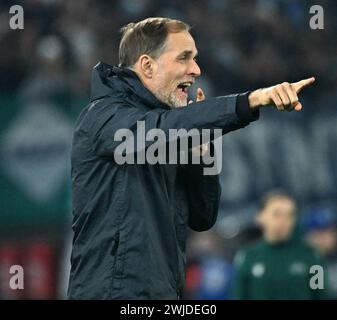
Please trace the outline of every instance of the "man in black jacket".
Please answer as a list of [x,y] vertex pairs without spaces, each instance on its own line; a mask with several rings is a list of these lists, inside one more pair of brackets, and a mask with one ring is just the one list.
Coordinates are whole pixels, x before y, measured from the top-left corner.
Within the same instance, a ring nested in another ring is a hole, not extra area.
[[[180,21],[163,18],[150,18],[137,23],[131,23],[124,28],[119,50],[120,65],[115,67],[100,63],[93,69],[91,103],[83,110],[77,121],[73,138],[72,161],[73,204],[73,227],[74,233],[68,294],[70,299],[179,299],[184,286],[185,268],[185,241],[188,226],[197,231],[209,230],[216,221],[221,189],[217,175],[204,175],[203,169],[206,165],[202,160],[200,164],[127,163],[117,163],[116,156],[120,152],[121,139],[116,139],[116,132],[137,133],[138,123],[143,121],[145,134],[153,129],[160,129],[166,137],[170,129],[222,130],[222,134],[244,127],[258,118],[260,106],[274,105],[280,110],[300,110],[302,106],[298,100],[297,94],[301,88],[313,82],[312,78],[292,84],[287,83],[243,94],[218,97],[187,104],[188,88],[201,73],[195,59],[197,52],[194,41],[189,32],[189,26]],[[130,135],[124,135],[131,148],[125,152],[129,155],[140,154],[151,146],[151,141],[135,144]],[[199,100],[203,100],[202,93],[199,89]],[[192,154],[198,156],[194,145]]]

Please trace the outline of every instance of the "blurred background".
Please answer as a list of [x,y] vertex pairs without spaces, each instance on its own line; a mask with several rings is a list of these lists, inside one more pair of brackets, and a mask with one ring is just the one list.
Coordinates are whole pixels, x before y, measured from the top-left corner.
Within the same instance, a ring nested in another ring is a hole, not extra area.
[[[196,85],[203,88],[207,97],[247,91],[286,81],[291,82],[312,76],[316,76],[316,83],[301,94],[304,109],[298,113],[278,113],[273,110],[262,110],[260,120],[246,128],[223,137],[222,196],[218,222],[210,232],[190,233],[188,244],[188,266],[185,299],[231,299],[230,286],[235,267],[232,260],[239,249],[261,238],[261,232],[254,221],[259,201],[263,194],[273,189],[284,189],[296,199],[299,207],[297,233],[324,256],[330,269],[329,285],[332,297],[337,298],[337,246],[336,241],[337,187],[337,5],[336,1],[278,0],[211,0],[207,1],[149,0],[84,0],[80,1],[50,0],[0,1],[0,265],[0,299],[65,299],[66,295],[71,239],[71,202],[70,153],[73,125],[82,108],[89,102],[91,69],[99,61],[118,65],[119,30],[124,24],[151,16],[162,16],[181,19],[191,25],[199,52],[198,61],[203,73]],[[9,265],[21,264],[25,271],[25,290],[8,289]],[[14,3],[24,7],[24,30],[11,30],[8,23],[11,16],[9,9]],[[312,5],[321,5],[324,10],[324,30],[312,30],[308,24],[312,15],[308,12]],[[308,233],[325,230],[323,240]],[[204,259],[205,252],[212,253],[213,259]]]

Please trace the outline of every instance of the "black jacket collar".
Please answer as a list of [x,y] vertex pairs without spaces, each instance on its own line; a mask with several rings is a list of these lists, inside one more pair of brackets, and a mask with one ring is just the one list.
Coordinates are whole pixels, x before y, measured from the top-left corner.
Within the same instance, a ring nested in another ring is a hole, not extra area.
[[91,82],[91,101],[97,100],[106,96],[112,96],[116,95],[123,96],[128,99],[132,97],[141,100],[143,103],[152,108],[157,108],[170,109],[170,107],[157,99],[143,84],[135,72],[128,68],[117,66],[112,66],[102,62],[100,62],[93,68]]

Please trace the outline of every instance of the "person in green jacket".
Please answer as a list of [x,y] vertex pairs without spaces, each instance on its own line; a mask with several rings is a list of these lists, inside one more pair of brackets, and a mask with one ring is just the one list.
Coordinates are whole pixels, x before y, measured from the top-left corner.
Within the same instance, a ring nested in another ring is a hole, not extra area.
[[[296,214],[297,208],[295,200],[290,196],[283,192],[273,192],[267,194],[263,199],[261,203],[261,208],[257,216],[257,222],[262,229],[263,239],[240,250],[235,257],[234,261],[235,267],[235,275],[233,285],[233,298],[243,300],[276,300],[325,299],[324,273],[325,271],[322,260],[314,250],[298,237],[294,236],[294,228],[296,224]],[[312,268],[318,265],[321,272],[315,271],[317,267]]]

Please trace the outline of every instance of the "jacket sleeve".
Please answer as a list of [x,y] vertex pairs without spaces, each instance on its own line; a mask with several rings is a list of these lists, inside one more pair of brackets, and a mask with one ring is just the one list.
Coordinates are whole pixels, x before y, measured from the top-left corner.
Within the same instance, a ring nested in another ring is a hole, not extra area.
[[[87,113],[81,120],[80,127],[85,130],[92,142],[94,152],[99,156],[109,157],[113,155],[116,148],[121,142],[113,138],[118,129],[129,130],[135,137],[137,134],[137,121],[144,121],[145,125],[145,134],[151,129],[161,129],[167,137],[167,142],[170,142],[169,129],[186,129],[187,132],[192,129],[210,129],[211,133],[215,129],[221,129],[223,134],[247,126],[250,122],[258,119],[259,112],[250,110],[246,103],[239,103],[247,99],[247,94],[234,94],[232,95],[218,97],[191,104],[187,107],[167,110],[161,109],[153,109],[148,111],[127,105],[116,105],[113,103],[107,103],[103,100],[92,106]],[[141,151],[136,143],[134,147],[134,152]],[[146,141],[145,148],[152,142]]]
[[[211,228],[215,223],[218,215],[218,211],[221,193],[221,187],[219,181],[219,175],[204,175],[204,168],[208,166],[204,164],[200,158],[200,164],[191,164],[183,165],[182,168],[184,176],[185,186],[188,202],[189,211],[188,222],[190,228],[195,231],[205,231]],[[213,143],[210,143],[211,149],[214,149]]]

